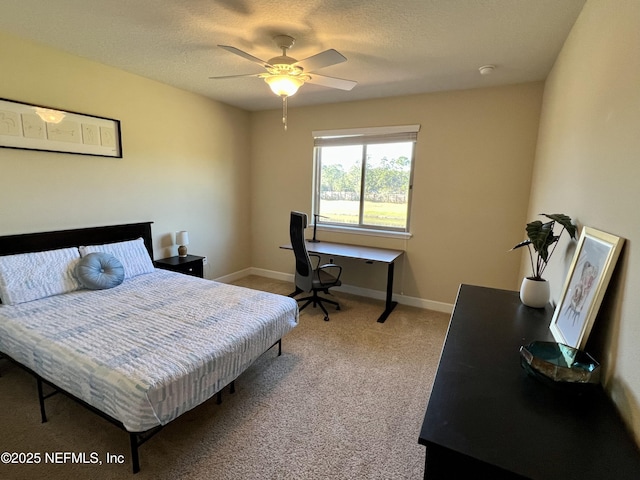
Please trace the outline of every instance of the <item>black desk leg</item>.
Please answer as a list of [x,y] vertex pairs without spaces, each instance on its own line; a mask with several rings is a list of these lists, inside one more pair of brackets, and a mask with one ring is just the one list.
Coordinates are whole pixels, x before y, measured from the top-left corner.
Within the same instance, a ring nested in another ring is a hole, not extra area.
[[394,262],[390,262],[388,265],[387,286],[386,296],[385,309],[381,316],[376,320],[380,323],[384,323],[389,315],[393,310],[398,303],[392,300],[393,287],[394,269]]

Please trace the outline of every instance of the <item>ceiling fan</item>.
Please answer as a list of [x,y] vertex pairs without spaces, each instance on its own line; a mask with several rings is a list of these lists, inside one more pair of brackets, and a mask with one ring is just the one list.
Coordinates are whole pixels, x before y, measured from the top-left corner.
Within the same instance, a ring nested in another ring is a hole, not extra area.
[[235,47],[226,45],[218,45],[219,47],[260,65],[267,70],[263,73],[208,77],[212,79],[222,79],[244,77],[255,77],[262,78],[269,86],[274,93],[283,99],[283,123],[286,131],[287,125],[287,98],[295,94],[304,83],[309,83],[349,91],[358,83],[354,81],[316,74],[316,70],[343,62],[347,60],[343,55],[333,49],[326,50],[302,60],[298,60],[287,55],[287,50],[293,46],[295,39],[288,35],[277,35],[274,39],[275,43],[282,51],[282,55],[274,57],[266,61],[260,59]]

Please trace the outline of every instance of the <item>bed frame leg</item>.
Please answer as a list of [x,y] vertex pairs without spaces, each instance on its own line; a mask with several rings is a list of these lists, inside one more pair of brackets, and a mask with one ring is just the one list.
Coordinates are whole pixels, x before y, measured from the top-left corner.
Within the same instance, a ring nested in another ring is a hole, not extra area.
[[36,377],[37,382],[37,386],[38,394],[40,408],[41,418],[41,422],[46,424],[47,420],[45,409],[45,398],[43,394],[43,386],[42,381],[40,377]]
[[222,403],[222,390],[221,390],[217,392],[217,395],[216,404],[219,405]]
[[230,392],[231,394],[235,393],[235,381],[232,381],[230,384]]
[[139,458],[138,447],[139,447],[137,434],[133,433],[130,433],[131,454],[132,460],[132,470],[133,474],[140,472]]
[[282,352],[282,341],[283,340],[279,339],[278,344],[278,356],[281,356]]

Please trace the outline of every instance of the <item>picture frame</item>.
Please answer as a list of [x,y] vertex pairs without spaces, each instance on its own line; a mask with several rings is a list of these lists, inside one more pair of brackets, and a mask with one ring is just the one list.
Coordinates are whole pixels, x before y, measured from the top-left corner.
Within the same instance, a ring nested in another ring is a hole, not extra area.
[[582,231],[569,270],[558,305],[556,307],[549,327],[556,342],[568,345],[575,348],[584,349],[624,242],[623,238],[585,226]]
[[41,151],[122,158],[120,121],[113,119],[89,115],[11,100],[0,98],[0,147]]

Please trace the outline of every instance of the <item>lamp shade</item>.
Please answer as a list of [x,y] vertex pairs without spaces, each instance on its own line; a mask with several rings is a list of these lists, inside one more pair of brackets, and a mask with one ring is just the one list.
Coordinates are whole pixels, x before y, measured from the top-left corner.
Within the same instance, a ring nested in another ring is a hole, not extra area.
[[288,75],[273,75],[265,78],[265,81],[276,95],[283,96],[291,96],[295,94],[300,86],[304,83],[304,79]]
[[176,244],[179,245],[188,245],[189,243],[189,235],[187,231],[180,231],[176,232]]

